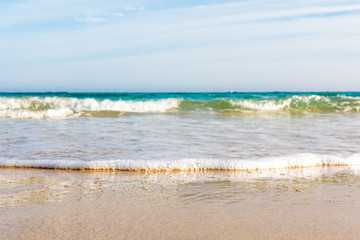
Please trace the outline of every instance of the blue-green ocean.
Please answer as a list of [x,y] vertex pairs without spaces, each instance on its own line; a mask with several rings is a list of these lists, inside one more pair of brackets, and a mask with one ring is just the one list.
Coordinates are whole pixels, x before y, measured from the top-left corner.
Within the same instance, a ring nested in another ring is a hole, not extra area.
[[56,92],[44,92],[40,93],[0,93],[1,101],[1,117],[10,117],[14,114],[20,111],[33,111],[33,116],[25,116],[22,118],[45,118],[50,116],[46,115],[46,110],[69,110],[74,114],[79,113],[108,111],[114,113],[149,113],[177,111],[183,112],[190,111],[199,111],[226,112],[231,111],[240,112],[280,112],[303,113],[307,112],[330,113],[336,113],[359,112],[359,106],[360,92],[234,92],[176,93],[81,93]]
[[360,92],[218,92],[186,93],[96,93],[42,92],[40,93],[0,93],[0,167],[30,167],[76,169],[155,170],[241,170],[303,167],[360,164]]

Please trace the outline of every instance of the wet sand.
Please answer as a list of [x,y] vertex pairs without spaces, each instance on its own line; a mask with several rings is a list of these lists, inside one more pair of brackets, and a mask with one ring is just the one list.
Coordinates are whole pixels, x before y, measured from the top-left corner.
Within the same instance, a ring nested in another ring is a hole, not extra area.
[[345,167],[334,171],[313,169],[271,173],[269,176],[264,173],[224,172],[173,172],[153,173],[106,171],[79,171],[0,168],[0,239],[7,239],[358,239],[360,235],[360,177]]

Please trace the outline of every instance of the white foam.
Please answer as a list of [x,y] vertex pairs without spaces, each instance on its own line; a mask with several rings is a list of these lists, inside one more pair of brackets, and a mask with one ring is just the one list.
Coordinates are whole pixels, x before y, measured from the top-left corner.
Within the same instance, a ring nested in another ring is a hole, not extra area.
[[0,118],[32,119],[53,118],[66,118],[66,117],[79,115],[84,112],[101,111],[130,112],[142,113],[149,112],[165,112],[180,105],[181,99],[167,99],[143,101],[123,101],[125,100],[112,101],[107,99],[101,101],[90,98],[83,99],[71,98],[48,97],[42,98],[36,97],[14,98],[4,97],[0,97]]
[[277,111],[282,110],[286,108],[291,108],[291,104],[294,103],[302,102],[308,105],[311,101],[317,101],[321,100],[325,101],[330,104],[331,104],[331,100],[329,98],[316,95],[305,96],[301,96],[295,95],[289,98],[285,99],[271,99],[273,100],[267,99],[260,100],[250,99],[244,99],[230,100],[231,104],[235,106],[239,106],[248,109],[262,111]]
[[336,95],[339,97],[343,99],[358,100],[360,100],[360,97],[356,97],[343,95]]
[[351,166],[360,164],[360,155],[356,154],[346,157],[341,157],[328,155],[312,154],[299,154],[287,156],[260,158],[262,159],[239,159],[235,160],[217,159],[191,159],[169,160],[104,160],[92,161],[68,160],[0,160],[0,167],[18,167],[35,168],[58,169],[75,169],[80,170],[84,169],[99,170],[117,170],[140,171],[172,171],[176,170],[185,171],[220,170],[266,170],[292,168],[299,168],[329,166]]

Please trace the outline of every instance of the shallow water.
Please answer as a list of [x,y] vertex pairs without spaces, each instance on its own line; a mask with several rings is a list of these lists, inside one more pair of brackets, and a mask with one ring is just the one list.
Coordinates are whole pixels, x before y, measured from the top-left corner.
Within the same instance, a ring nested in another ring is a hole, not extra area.
[[352,165],[360,164],[360,122],[358,110],[360,106],[360,98],[358,93],[174,93],[139,93],[129,94],[111,93],[107,94],[95,93],[28,93],[8,94],[2,93],[0,99],[0,166],[7,166],[76,169],[162,170],[202,170],[206,169],[229,170],[261,169],[334,165]]

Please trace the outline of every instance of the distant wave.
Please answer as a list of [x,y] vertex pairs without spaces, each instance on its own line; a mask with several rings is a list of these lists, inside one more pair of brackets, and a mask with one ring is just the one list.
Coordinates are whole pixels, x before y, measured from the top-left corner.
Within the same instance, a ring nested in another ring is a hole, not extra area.
[[223,110],[245,112],[279,112],[302,113],[310,112],[315,113],[345,113],[347,112],[360,113],[360,98],[339,96],[328,96],[330,97],[315,95],[292,95],[294,96],[279,98],[261,98],[239,99],[220,99],[216,100],[199,102],[193,101],[183,101],[180,106],[187,110],[204,109]]
[[142,113],[150,113],[165,112],[173,108],[178,108],[181,99],[166,99],[142,101],[126,101],[120,100],[116,101],[108,100],[96,100],[92,98],[81,99],[73,98],[51,97],[39,98],[41,97],[24,97],[20,98],[8,97],[0,97],[0,118],[32,119],[53,118],[63,118],[75,116],[91,116],[91,113],[95,113],[104,112],[109,114],[129,112]]
[[293,113],[360,113],[360,97],[355,97],[340,95],[323,96],[317,95],[291,95],[293,96],[265,98],[236,98],[232,99],[222,98],[214,98],[206,100],[199,100],[179,98],[152,99],[146,100],[118,100],[87,98],[82,99],[69,97],[0,97],[0,118],[31,119],[41,119],[46,118],[55,119],[59,118],[80,117],[114,116],[121,115],[125,113],[161,113],[178,111],[191,112],[204,112],[208,111],[223,112],[254,113],[284,112]]
[[256,159],[195,159],[163,160],[102,160],[92,161],[70,160],[0,160],[0,167],[14,167],[37,168],[53,169],[92,170],[113,170],[136,171],[192,171],[215,170],[231,170],[238,171],[261,170],[286,169],[314,167],[339,166],[354,166],[360,164],[360,155],[356,154],[346,157],[340,157],[329,155],[312,154],[308,153],[306,154],[300,154],[285,156]]

